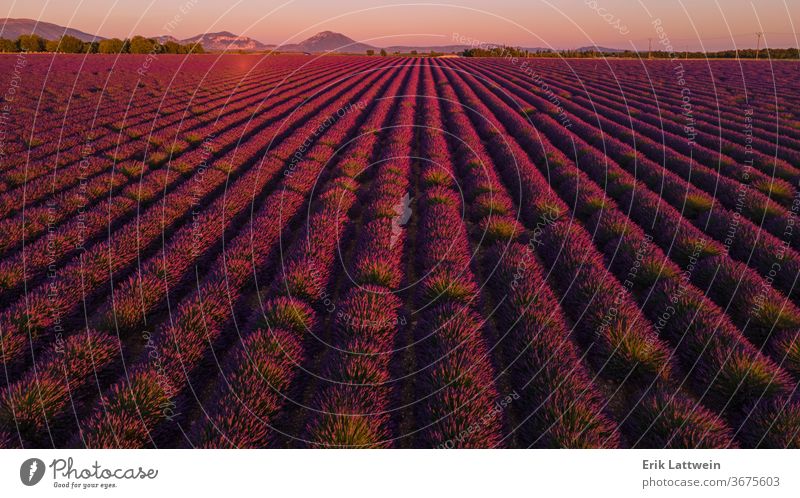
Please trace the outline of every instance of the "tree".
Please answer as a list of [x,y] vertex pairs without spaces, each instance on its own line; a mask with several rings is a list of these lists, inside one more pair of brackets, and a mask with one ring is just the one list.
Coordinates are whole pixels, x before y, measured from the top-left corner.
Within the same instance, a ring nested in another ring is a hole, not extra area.
[[417,50],[411,50],[410,54],[412,55],[416,55],[418,54]]
[[129,49],[131,54],[145,54],[157,51],[156,50],[156,42],[153,40],[145,38],[141,36],[134,36],[130,41]]
[[45,47],[45,43],[44,39],[34,34],[22,35],[17,39],[17,43],[21,51],[26,52],[40,52],[44,51]]
[[98,52],[102,54],[116,54],[124,52],[125,45],[123,41],[117,38],[113,38],[111,39],[101,40],[99,43]]
[[190,44],[184,45],[187,54],[204,54],[206,53],[204,49],[200,43],[196,43],[194,44]]
[[388,55],[386,50],[385,49],[381,49],[380,54],[381,56],[386,57]]
[[58,52],[59,44],[60,43],[56,40],[46,40],[45,42],[45,46],[44,50],[48,52]]
[[19,48],[16,42],[12,40],[4,38],[0,38],[0,52],[18,52]]
[[186,48],[180,44],[174,41],[170,40],[162,44],[162,52],[168,54],[181,54],[186,53]]
[[369,56],[373,56],[375,53],[375,51],[371,49],[368,49],[366,52],[367,55]]
[[79,39],[75,37],[68,35],[64,35],[58,42],[58,52],[65,53],[81,53],[83,50],[83,42]]
[[488,57],[509,58],[513,57],[522,58],[526,57],[526,52],[520,48],[507,46],[496,46],[489,48],[481,48],[477,47],[468,49],[461,54],[466,57]]

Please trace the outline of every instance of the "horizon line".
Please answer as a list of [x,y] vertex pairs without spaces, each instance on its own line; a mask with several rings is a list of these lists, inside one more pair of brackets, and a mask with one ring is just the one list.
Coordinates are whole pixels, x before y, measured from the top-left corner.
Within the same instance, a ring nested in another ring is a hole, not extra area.
[[[459,34],[454,32],[449,35],[433,33],[415,33],[368,38],[364,41],[352,38],[343,32],[332,29],[324,29],[300,41],[281,44],[266,42],[248,35],[239,34],[224,28],[216,31],[204,31],[188,37],[180,38],[168,34],[146,35],[134,35],[130,37],[104,36],[89,32],[77,27],[69,26],[49,21],[22,17],[4,17],[0,29],[4,29],[7,21],[28,21],[37,24],[50,24],[66,30],[75,30],[99,40],[115,38],[122,40],[136,36],[142,36],[149,39],[156,39],[169,37],[182,42],[204,35],[226,33],[230,34],[238,38],[247,38],[263,45],[276,47],[298,45],[311,38],[322,33],[331,33],[344,36],[358,44],[369,45],[373,48],[386,49],[397,47],[412,48],[466,47],[473,48],[517,48],[525,50],[550,51],[556,52],[587,49],[592,47],[623,52],[647,52],[649,49],[638,49],[633,47],[621,48],[612,44],[599,43],[564,47],[527,46],[516,43],[481,42],[477,44],[454,42],[449,44],[436,45],[428,44],[401,44],[381,46],[370,44],[368,40],[398,36],[427,36],[441,38],[451,38]],[[756,50],[756,47],[738,47],[735,46],[713,50],[697,49],[674,50],[675,53],[693,52],[698,53],[709,53],[729,51],[741,51]],[[760,50],[770,50],[800,49],[799,45],[764,45]],[[692,40],[701,43],[705,40],[749,36],[749,34],[740,33],[722,37],[709,37]],[[797,36],[797,34],[770,32],[763,33],[783,36]],[[629,40],[632,45],[636,42],[647,42],[648,38]],[[651,51],[655,53],[666,51],[657,49]],[[680,39],[682,43],[688,39]]]

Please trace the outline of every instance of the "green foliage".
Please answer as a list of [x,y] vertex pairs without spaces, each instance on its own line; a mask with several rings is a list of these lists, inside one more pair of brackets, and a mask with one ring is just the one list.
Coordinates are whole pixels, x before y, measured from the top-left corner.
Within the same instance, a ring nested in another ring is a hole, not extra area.
[[84,42],[74,36],[64,35],[61,39],[59,45],[59,51],[66,53],[82,53],[84,50]]
[[98,53],[105,54],[114,54],[123,53],[127,48],[124,42],[116,37],[111,39],[101,40],[98,47]]
[[198,44],[187,44],[183,45],[176,42],[170,40],[161,45],[161,53],[170,54],[183,54],[200,53],[204,53],[202,46]]
[[169,40],[162,44],[161,51],[168,54],[178,54],[185,53],[184,47],[175,41]]
[[19,52],[19,47],[16,41],[4,38],[0,38],[0,52]]
[[135,54],[145,54],[154,53],[158,52],[157,48],[157,44],[155,40],[150,39],[139,36],[135,36],[130,40],[129,49],[130,53]]
[[204,49],[201,44],[197,43],[195,44],[188,44],[184,46],[187,47],[187,54],[204,54],[206,53]]
[[[484,48],[471,48],[464,51],[461,55],[465,57],[481,57],[516,58],[535,57],[582,58],[647,58],[649,54],[629,50],[609,52],[604,52],[588,50],[562,50],[558,51],[546,50],[531,52],[518,48],[501,46]],[[745,49],[743,50],[726,50],[714,52],[677,52],[655,51],[649,53],[650,58],[655,59],[689,58],[698,59],[756,59],[756,49]],[[800,50],[796,48],[787,48],[785,49],[761,49],[758,53],[758,58],[762,60],[779,59],[800,59]]]
[[375,51],[371,49],[370,49],[366,51],[366,54],[369,56],[373,56],[375,53]]
[[45,41],[45,50],[48,52],[71,53],[84,53],[84,42],[77,38],[69,35],[64,35],[58,40],[49,40]]
[[471,48],[466,50],[461,54],[465,57],[512,57],[523,58],[527,57],[531,54],[526,50],[517,47],[499,46],[486,48]]
[[27,52],[40,52],[44,51],[45,47],[45,40],[37,35],[33,34],[28,35],[21,35],[17,40],[17,44],[19,47],[20,51]]

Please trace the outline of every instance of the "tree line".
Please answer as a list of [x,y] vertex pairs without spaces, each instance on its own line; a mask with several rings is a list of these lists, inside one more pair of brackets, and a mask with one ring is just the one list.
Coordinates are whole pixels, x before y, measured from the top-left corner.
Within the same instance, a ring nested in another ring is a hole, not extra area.
[[[412,50],[409,52],[405,53],[398,51],[394,51],[392,54],[395,56],[411,56],[418,57],[416,56],[427,57],[438,57],[446,54],[443,52],[437,52],[433,50],[429,52],[423,52],[421,53],[417,50]],[[380,56],[384,57],[388,56],[388,52],[384,49],[380,49]],[[366,54],[369,56],[375,56],[375,50],[366,50]]]
[[172,40],[161,43],[155,39],[138,36],[123,40],[116,38],[85,42],[73,36],[65,35],[56,40],[48,40],[34,34],[20,36],[14,40],[0,38],[0,52],[38,52],[118,54],[122,53],[141,54],[157,53],[170,54],[184,54],[205,53],[200,43],[188,44],[181,44]]
[[773,60],[778,59],[800,59],[800,51],[796,48],[762,49],[757,52],[755,49],[729,50],[710,52],[686,51],[677,52],[655,51],[650,52],[624,51],[615,52],[584,50],[566,50],[554,51],[550,50],[534,51],[525,50],[517,47],[498,46],[483,48],[471,48],[460,53],[464,57],[515,57],[519,58],[538,57],[591,58],[597,57],[614,58],[644,58],[663,59],[686,58],[752,59],[756,58]]

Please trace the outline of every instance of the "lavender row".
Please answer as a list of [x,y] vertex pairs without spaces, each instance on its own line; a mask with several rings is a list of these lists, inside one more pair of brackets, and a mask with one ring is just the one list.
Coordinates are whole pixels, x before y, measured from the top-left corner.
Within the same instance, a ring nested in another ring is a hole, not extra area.
[[[622,237],[617,244],[625,244],[628,255],[646,248],[654,258],[646,264],[648,271],[643,271],[644,282],[649,287],[642,295],[649,297],[643,304],[648,315],[661,333],[679,345],[677,355],[693,373],[690,379],[694,391],[702,395],[706,403],[728,416],[729,420],[740,422],[742,412],[753,408],[748,397],[761,391],[764,401],[759,407],[769,406],[775,400],[787,399],[790,385],[785,371],[759,353],[725,317],[718,308],[706,300],[702,294],[682,279],[690,278],[691,271],[686,275],[667,264],[664,255],[647,243],[644,233],[623,216],[614,217],[615,209],[612,204],[611,215],[605,213],[607,201],[602,191],[594,187],[594,192],[580,192],[593,184],[587,179],[582,180],[569,167],[566,158],[554,149],[549,158],[557,167],[550,170],[554,180],[570,193],[569,197],[586,204],[576,206],[576,213],[594,214],[599,220],[611,216],[605,227],[596,219],[596,230],[605,229],[610,236]],[[684,311],[675,306],[671,315],[664,319],[665,310],[651,304],[660,303],[665,307],[678,302],[686,296],[690,296],[694,305],[702,308],[708,322],[696,328],[682,328]],[[615,266],[612,259],[612,270],[622,276],[628,276],[631,266],[625,271],[626,264]],[[544,238],[545,247],[550,247],[558,241]],[[592,241],[587,238],[579,247],[592,246]],[[707,340],[716,334],[727,340]],[[709,254],[704,254],[687,258],[695,261]],[[735,357],[738,362],[727,364],[728,357]],[[612,247],[607,248],[615,255],[618,247]],[[713,323],[720,323],[721,330],[713,327]],[[739,370],[744,365],[749,365],[750,370]],[[674,287],[680,288],[680,293],[673,293]],[[750,426],[749,431],[759,431]],[[694,335],[686,335],[692,329]],[[700,355],[708,350],[706,357]],[[733,414],[726,413],[729,407]]]
[[[461,201],[453,188],[454,169],[443,129],[443,120],[438,103],[422,101],[420,107],[419,155],[425,159],[419,166],[421,178],[425,179],[417,206],[420,211],[417,233],[417,272],[422,275],[416,295],[418,322],[415,328],[414,348],[419,368],[415,387],[418,416],[419,445],[424,447],[457,448],[484,448],[497,446],[501,443],[504,414],[494,414],[494,406],[499,398],[491,356],[484,337],[484,321],[479,312],[479,290],[470,266],[472,255],[461,210]],[[422,95],[433,95],[433,78],[430,67],[426,66],[423,74]]]
[[408,199],[411,149],[415,111],[414,103],[420,71],[419,65],[415,64],[402,91],[397,110],[389,126],[378,162],[373,184],[374,191],[364,207],[363,225],[352,259],[352,285],[346,290],[341,309],[337,314],[323,369],[324,384],[316,391],[311,407],[311,416],[306,429],[310,443],[326,447],[384,447],[392,444],[389,414],[389,402],[392,392],[389,364],[399,325],[401,301],[395,294],[404,275],[401,263],[405,232],[399,221],[405,210],[404,199]]
[[569,334],[569,329],[559,310],[558,303],[545,280],[541,267],[531,246],[514,241],[525,232],[518,220],[520,213],[514,210],[513,200],[497,175],[495,165],[450,86],[441,71],[436,71],[439,92],[448,118],[447,127],[451,137],[458,140],[454,147],[471,213],[479,228],[473,236],[492,272],[488,282],[499,308],[497,319],[504,331],[502,340],[507,343],[499,360],[508,372],[509,382],[522,399],[512,408],[518,412],[518,421],[513,430],[520,445],[542,447],[615,447],[620,444],[616,424],[603,413],[605,401],[594,385]]
[[[229,175],[236,177],[248,170],[249,163],[236,161],[236,153],[257,158],[269,150],[270,138],[276,136],[281,125],[271,124],[259,134],[259,143],[247,143],[241,150],[235,149],[216,161],[221,168],[216,167],[207,169],[193,181],[186,183],[161,199],[137,219],[137,223],[124,225],[109,240],[97,244],[60,269],[56,276],[29,293],[25,298],[7,307],[0,316],[5,333],[2,338],[4,360],[8,364],[19,359],[23,353],[24,345],[23,337],[30,334],[35,346],[39,341],[39,336],[55,323],[59,323],[72,313],[81,300],[81,296],[88,294],[104,285],[109,277],[110,271],[115,273],[123,269],[138,256],[140,249],[164,234],[166,228],[186,217],[193,207],[206,201],[230,181]],[[296,124],[317,112],[316,107],[295,114]],[[344,93],[349,87],[344,87],[319,104],[330,105],[336,95]],[[293,135],[287,145],[299,146],[305,139]],[[257,174],[257,170],[251,170],[251,174]]]
[[[584,333],[607,334],[614,347],[612,354],[619,355],[619,359],[601,357],[602,361],[593,361],[599,374],[633,392],[626,403],[631,411],[641,406],[658,407],[664,412],[672,414],[671,418],[660,418],[656,409],[646,412],[648,424],[640,425],[623,424],[623,430],[632,440],[632,444],[654,447],[671,446],[721,446],[730,442],[730,430],[711,413],[698,410],[685,395],[669,386],[670,368],[668,350],[653,337],[654,331],[637,309],[629,294],[627,278],[617,283],[605,272],[603,258],[594,250],[593,241],[574,219],[566,219],[567,207],[560,199],[552,194],[552,190],[516,143],[498,139],[493,151],[500,160],[496,164],[516,164],[515,169],[509,168],[506,176],[511,183],[519,182],[520,195],[535,207],[526,213],[535,227],[528,251],[534,248],[541,254],[551,273],[570,275],[572,280],[559,285],[563,296],[560,304],[577,322],[576,327],[588,327]],[[591,193],[581,192],[581,186],[591,183],[568,170],[547,171],[566,199],[581,199],[574,212],[587,214],[603,208],[605,201],[602,191]],[[492,119],[492,113],[477,100],[470,89],[482,90],[479,85],[468,87],[461,82],[455,82],[463,101],[477,103],[478,129],[483,128],[484,133],[503,131],[503,125]],[[687,432],[683,427],[674,425],[676,420],[690,420],[707,430],[707,434]],[[556,158],[559,152],[546,142],[538,142],[541,146],[550,148],[549,157]],[[637,382],[637,368],[643,368],[647,375]],[[596,340],[590,344],[589,351],[599,345]],[[640,386],[644,392],[637,391],[634,386]],[[631,419],[623,414],[623,421]],[[636,355],[647,355],[638,360]],[[681,436],[673,439],[669,434]]]
[[[223,373],[223,378],[231,378],[232,382],[219,383],[210,417],[198,423],[199,444],[205,447],[263,447],[276,437],[272,425],[277,414],[286,404],[286,398],[293,394],[289,387],[297,377],[299,365],[304,362],[308,342],[318,342],[322,331],[319,325],[321,308],[330,313],[326,304],[327,286],[332,278],[332,266],[336,248],[347,223],[347,212],[355,201],[355,192],[359,187],[358,176],[364,176],[377,143],[377,137],[369,131],[382,127],[391,107],[391,99],[378,101],[375,109],[360,127],[361,136],[348,147],[338,165],[328,195],[321,196],[322,204],[307,225],[307,229],[290,250],[288,260],[283,263],[270,288],[270,297],[259,312],[253,314],[245,328],[246,339],[235,350]],[[397,93],[401,79],[397,74],[386,93],[393,96]],[[273,345],[285,344],[291,346],[285,352],[276,350]],[[248,351],[252,340],[265,346]],[[268,371],[267,375],[259,374],[261,364]],[[351,434],[345,431],[337,433],[344,438]],[[264,386],[259,390],[252,390],[253,385]],[[340,441],[344,445],[348,444],[345,439]],[[346,315],[339,311],[337,317]]]

